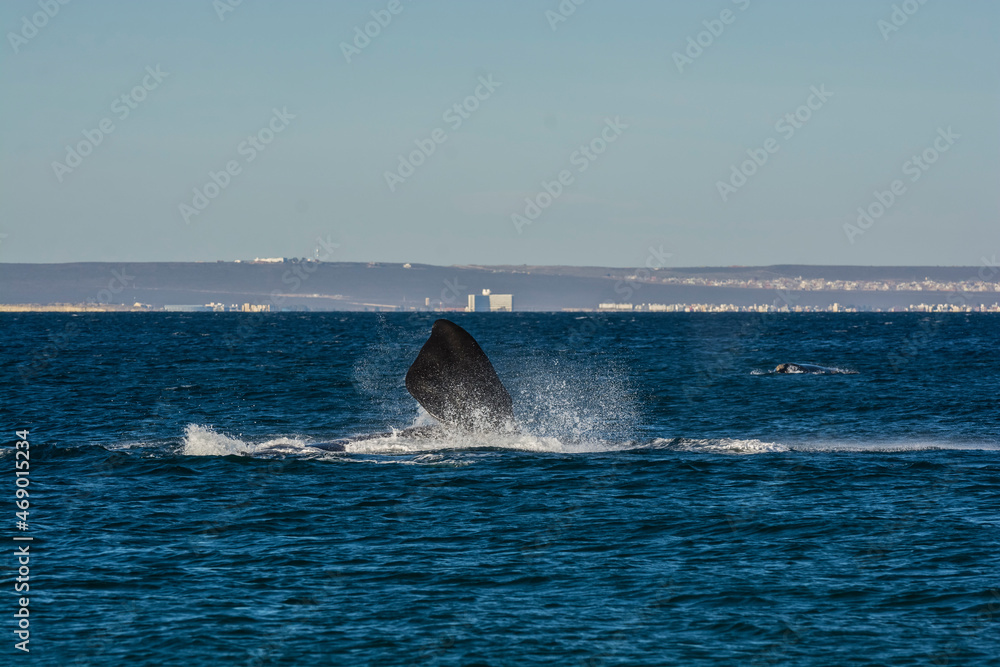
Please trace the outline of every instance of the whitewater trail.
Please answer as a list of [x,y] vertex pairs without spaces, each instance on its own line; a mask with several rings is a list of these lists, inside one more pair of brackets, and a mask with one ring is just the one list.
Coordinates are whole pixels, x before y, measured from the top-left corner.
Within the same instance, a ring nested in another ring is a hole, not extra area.
[[802,453],[840,452],[845,453],[898,453],[935,450],[986,451],[1000,451],[1000,445],[988,443],[969,443],[918,441],[786,443],[756,439],[728,438],[655,438],[647,442],[624,441],[620,442],[597,441],[567,442],[555,437],[526,434],[480,434],[442,431],[429,435],[410,435],[403,431],[393,431],[382,435],[340,439],[344,452],[328,452],[316,447],[324,442],[298,437],[278,437],[249,441],[227,435],[205,426],[191,424],[186,428],[180,453],[189,456],[264,456],[341,457],[353,455],[376,456],[401,456],[481,450],[492,451],[499,450],[529,453],[578,455],[648,450],[659,450],[728,455],[750,455],[793,452]]

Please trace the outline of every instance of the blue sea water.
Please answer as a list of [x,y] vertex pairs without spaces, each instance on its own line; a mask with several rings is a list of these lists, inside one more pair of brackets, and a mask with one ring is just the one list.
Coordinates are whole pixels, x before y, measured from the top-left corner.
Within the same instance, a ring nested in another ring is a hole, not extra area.
[[[0,352],[3,504],[9,513],[2,567],[4,665],[1000,665],[1000,318],[986,314],[455,314],[452,318],[477,338],[511,392],[520,434],[410,436],[401,430],[432,421],[406,393],[402,377],[430,330],[434,314],[3,314]],[[15,651],[14,534],[31,536],[30,655]],[[14,431],[27,428],[31,445],[30,529],[14,530]],[[770,373],[781,362],[814,363],[852,372],[829,375]],[[343,454],[311,446],[335,441],[347,443]]]

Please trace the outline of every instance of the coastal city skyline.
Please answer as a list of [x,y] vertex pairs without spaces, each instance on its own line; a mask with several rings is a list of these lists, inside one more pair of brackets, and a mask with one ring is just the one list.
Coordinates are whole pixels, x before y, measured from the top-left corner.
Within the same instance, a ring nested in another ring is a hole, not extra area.
[[635,312],[856,312],[861,311],[996,312],[1000,307],[1000,266],[991,261],[977,267],[844,267],[816,266],[728,267],[610,267],[435,265],[384,262],[348,263],[305,258],[257,258],[246,260],[187,263],[93,263],[0,265],[0,282],[6,287],[0,295],[0,312],[178,311],[191,312],[369,311],[504,312],[516,311]]

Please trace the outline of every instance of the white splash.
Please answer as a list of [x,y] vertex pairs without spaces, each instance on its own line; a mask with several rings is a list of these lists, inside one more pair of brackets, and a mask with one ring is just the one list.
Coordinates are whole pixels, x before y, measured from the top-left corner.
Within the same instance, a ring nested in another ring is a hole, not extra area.
[[182,444],[181,454],[192,456],[220,456],[237,455],[252,456],[265,451],[269,454],[284,453],[302,453],[307,446],[306,442],[298,439],[283,437],[269,440],[258,443],[251,443],[222,434],[209,427],[193,424],[189,424],[185,429],[185,434]]
[[411,436],[404,432],[394,432],[383,437],[369,438],[348,442],[345,446],[345,451],[350,454],[385,455],[403,455],[442,451],[501,450],[542,453],[579,454],[603,452],[631,448],[631,443],[619,445],[597,441],[564,442],[555,437],[524,434],[473,433],[442,430],[428,435]]
[[671,439],[657,438],[648,447],[654,449],[667,449],[677,451],[699,452],[725,454],[740,454],[744,455],[792,451],[790,447],[784,444],[753,439],[724,438],[716,439]]
[[[192,456],[226,456],[235,455],[259,457],[286,456],[347,459],[356,456],[416,456],[409,462],[423,464],[437,462],[456,463],[455,454],[462,452],[510,451],[545,454],[582,455],[641,450],[659,450],[726,455],[751,455],[794,452],[803,454],[836,452],[849,453],[896,453],[939,450],[982,451],[1000,451],[1000,444],[920,441],[854,441],[778,442],[749,438],[658,438],[643,442],[627,439],[576,439],[528,433],[477,433],[447,429],[393,430],[384,434],[364,435],[338,440],[344,446],[344,452],[333,452],[322,449],[323,442],[291,437],[279,437],[250,442],[220,433],[209,427],[191,424],[185,428],[181,454]],[[425,414],[419,414],[413,426],[427,426],[429,419]]]

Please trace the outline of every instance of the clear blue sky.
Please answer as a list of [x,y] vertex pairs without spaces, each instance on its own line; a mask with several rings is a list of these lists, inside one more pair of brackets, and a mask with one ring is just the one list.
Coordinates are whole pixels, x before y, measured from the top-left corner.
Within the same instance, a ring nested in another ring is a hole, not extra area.
[[[973,265],[1000,252],[1000,3],[990,0],[877,1],[725,0],[690,2],[585,0],[564,22],[553,19],[559,0],[493,2],[401,0],[402,10],[348,61],[342,49],[390,0],[341,2],[245,0],[219,18],[220,0],[150,2],[72,1],[26,28],[41,9],[38,0],[0,4],[3,37],[0,87],[0,262],[205,260],[314,255],[318,236],[341,244],[330,260],[639,266],[647,262],[650,245],[665,250],[672,266],[788,263]],[[535,220],[517,230],[511,219],[566,169],[569,184]],[[438,127],[445,140],[402,182],[385,178]],[[238,171],[197,216],[181,210],[232,160]],[[861,234],[844,229],[877,201],[876,190],[896,199]],[[114,128],[67,172],[67,147],[88,142],[106,118]],[[750,155],[768,158],[734,192],[721,187]],[[280,129],[259,153],[244,141],[270,125]],[[677,57],[708,28],[701,53],[678,68]],[[603,135],[614,138],[592,161],[577,150]],[[465,119],[445,112],[478,90]],[[890,32],[894,4],[917,9]],[[791,133],[776,122],[797,110],[805,120]],[[921,168],[906,162],[928,149],[936,161]],[[833,95],[810,99],[812,86]],[[604,131],[616,117],[625,128]],[[274,120],[274,108],[295,117]],[[159,82],[146,69],[168,73]],[[492,92],[479,78],[500,83]]]

